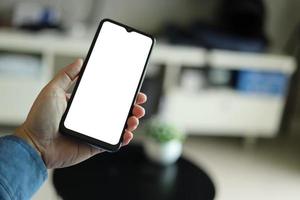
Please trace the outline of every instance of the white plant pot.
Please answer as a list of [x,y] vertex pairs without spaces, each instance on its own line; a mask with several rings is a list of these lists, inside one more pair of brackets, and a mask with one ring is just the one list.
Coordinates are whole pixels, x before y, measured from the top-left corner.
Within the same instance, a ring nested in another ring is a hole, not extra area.
[[149,158],[151,160],[157,163],[164,165],[169,165],[175,163],[181,155],[182,151],[182,144],[180,141],[176,140],[172,140],[168,142],[164,143],[159,143],[151,139],[147,138],[147,139],[144,144],[146,154]]

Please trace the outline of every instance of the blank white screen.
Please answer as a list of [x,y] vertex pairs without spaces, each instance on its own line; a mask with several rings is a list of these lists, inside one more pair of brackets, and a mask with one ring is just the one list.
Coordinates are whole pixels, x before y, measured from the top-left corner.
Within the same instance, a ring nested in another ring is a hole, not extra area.
[[86,67],[64,123],[65,127],[69,129],[105,142],[114,145],[118,143],[124,126],[126,122],[128,113],[140,80],[152,43],[151,38],[136,32],[127,32],[126,29],[110,22],[106,21],[103,24],[91,55]]

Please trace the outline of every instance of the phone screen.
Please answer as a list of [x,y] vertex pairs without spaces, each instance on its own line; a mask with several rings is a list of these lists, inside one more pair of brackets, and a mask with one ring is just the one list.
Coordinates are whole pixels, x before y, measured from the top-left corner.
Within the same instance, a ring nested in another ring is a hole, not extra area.
[[64,122],[64,126],[69,129],[112,145],[118,144],[131,107],[140,83],[147,60],[152,47],[153,40],[148,36],[135,31],[127,31],[124,27],[109,21],[104,21],[98,35],[82,76],[79,84],[73,98]]

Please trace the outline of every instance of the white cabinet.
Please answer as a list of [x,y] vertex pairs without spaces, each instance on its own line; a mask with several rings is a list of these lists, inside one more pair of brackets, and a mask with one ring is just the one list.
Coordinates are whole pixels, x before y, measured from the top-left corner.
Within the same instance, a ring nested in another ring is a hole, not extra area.
[[10,77],[5,78],[1,77],[0,80],[0,91],[1,95],[0,106],[0,123],[7,125],[14,125],[21,124],[25,119],[34,100],[39,92],[41,88],[44,84],[44,82],[40,80],[35,80],[31,78],[8,78]]
[[[157,61],[166,66],[166,72],[164,83],[164,90],[165,96],[162,103],[160,115],[163,119],[176,125],[190,134],[229,136],[260,137],[273,137],[278,133],[286,101],[286,96],[278,95],[248,94],[232,89],[205,89],[197,91],[186,91],[178,86],[178,82],[180,77],[180,72],[182,68],[187,66],[196,67],[210,66],[219,69],[239,70],[248,69],[266,72],[266,71],[282,73],[289,78],[294,72],[296,65],[294,58],[282,55],[248,53],[218,50],[206,51],[200,48],[194,48],[186,49],[183,53],[180,47],[173,46],[171,52],[176,52],[175,59],[170,58],[166,56],[165,62],[153,58],[153,62]],[[159,56],[164,58],[164,55]]]
[[164,119],[184,129],[189,133],[196,134],[238,136],[248,136],[255,137],[259,136],[268,137],[274,136],[279,128],[282,114],[284,107],[284,100],[278,97],[264,96],[260,96],[245,94],[241,94],[237,92],[229,90],[205,90],[198,93],[194,93],[177,90],[173,90],[167,94],[164,101],[162,113]]
[[[201,48],[185,46],[175,46],[166,44],[162,44],[158,42],[153,51],[150,62],[154,64],[162,64],[166,66],[166,72],[164,78],[164,92],[165,96],[161,108],[160,114],[166,120],[172,122],[185,129],[188,133],[228,136],[257,136],[270,137],[275,135],[278,131],[287,97],[280,97],[244,94],[234,90],[202,90],[198,92],[185,91],[177,86],[181,70],[183,66],[202,67],[206,65],[212,66],[216,68],[237,70],[244,69],[249,66],[256,70],[271,71],[275,71],[283,73],[290,77],[293,73],[296,67],[295,60],[290,57],[279,55],[246,53],[216,50],[211,51]],[[85,38],[76,38],[55,34],[31,34],[24,32],[0,30],[0,51],[5,51],[37,54],[41,56],[42,64],[39,78],[26,78],[0,77],[0,124],[18,125],[24,120],[37,94],[53,75],[55,62],[58,58],[85,57],[92,39],[92,34]]]
[[42,33],[38,34],[8,30],[0,30],[0,53],[3,52],[6,54],[24,55],[22,54],[38,56],[40,60],[40,68],[35,76],[24,76],[9,74],[10,75],[0,74],[0,124],[12,126],[18,125],[24,121],[29,111],[32,104],[42,87],[53,77],[54,67],[56,56],[75,57],[79,56],[84,57],[90,42],[87,40],[81,40],[70,38],[66,36],[46,34]]

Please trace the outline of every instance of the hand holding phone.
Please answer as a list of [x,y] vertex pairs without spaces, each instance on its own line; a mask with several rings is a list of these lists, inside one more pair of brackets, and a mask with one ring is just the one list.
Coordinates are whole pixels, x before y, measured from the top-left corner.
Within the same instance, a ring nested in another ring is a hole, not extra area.
[[[27,141],[41,156],[47,168],[58,168],[70,166],[87,159],[94,155],[103,151],[100,149],[87,144],[82,141],[67,137],[59,133],[59,123],[66,108],[70,93],[67,92],[72,84],[77,78],[82,65],[82,60],[78,59],[78,60],[60,70],[60,71],[42,90],[36,99],[24,123],[15,131],[15,135]],[[123,140],[122,144],[126,146],[133,137],[132,132],[138,124],[138,119],[144,115],[144,109],[139,105],[146,101],[146,96],[139,92],[136,103],[133,109],[132,116],[128,118],[127,123],[128,124],[126,132],[123,136]],[[120,95],[119,100],[123,99]]]
[[[69,102],[65,113],[62,118],[60,125],[60,132],[69,136],[73,136],[92,145],[111,151],[115,151],[119,149],[122,142],[122,137],[127,126],[126,121],[132,111],[133,106],[144,76],[148,59],[153,46],[154,41],[153,37],[127,26],[111,20],[106,19],[101,22],[95,36],[92,44]],[[119,100],[120,96],[123,99]]]

